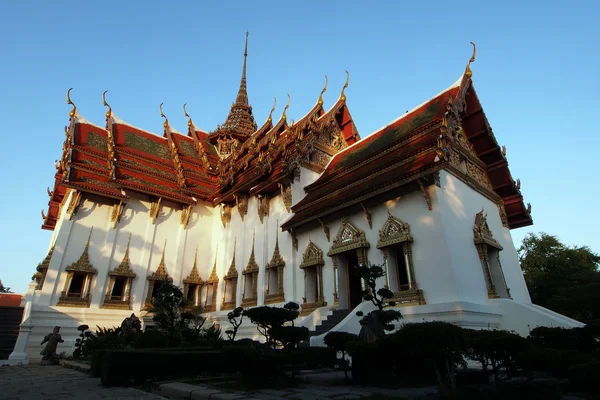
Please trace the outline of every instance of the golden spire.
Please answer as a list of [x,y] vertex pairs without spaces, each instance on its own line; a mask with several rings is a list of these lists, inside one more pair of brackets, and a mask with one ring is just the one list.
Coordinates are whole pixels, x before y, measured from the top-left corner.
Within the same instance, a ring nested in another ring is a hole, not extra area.
[[272,121],[272,114],[275,109],[276,105],[276,98],[274,98],[274,104],[269,114],[267,121],[270,122]]
[[288,95],[288,101],[285,107],[284,108],[283,113],[281,119],[286,119],[287,117],[287,116],[286,112],[290,105],[290,103],[291,99],[289,93]]
[[108,107],[108,111],[106,113],[107,122],[108,124],[108,119],[110,118],[112,114],[112,110],[109,104],[106,102],[105,95],[108,91],[109,90],[107,90],[103,92],[102,97],[103,105],[106,107]]
[[186,104],[188,103],[184,103],[183,107],[184,113],[185,116],[188,117],[188,126],[190,129],[193,125],[193,122],[191,116],[187,113],[186,108]]
[[346,99],[345,90],[348,86],[349,82],[349,73],[346,69],[347,78],[345,83],[342,89],[340,97],[340,100],[345,101]]
[[248,263],[246,267],[245,272],[251,272],[258,271],[259,268],[256,262],[255,257],[255,249],[254,251],[255,245],[255,231],[253,231],[253,238],[251,254]]
[[322,105],[323,103],[323,99],[322,97],[325,92],[326,92],[328,83],[328,78],[326,74],[325,76],[326,80],[325,85],[321,92],[318,100],[318,104]]
[[235,263],[236,242],[236,238],[234,238],[234,248],[232,260],[231,264],[228,271],[226,275],[226,277],[237,276],[238,274],[237,269]]
[[162,252],[161,259],[157,268],[156,273],[157,275],[166,276],[168,275],[165,265],[165,252],[167,240],[165,238],[165,241]]
[[165,103],[161,103],[159,107],[160,111],[160,115],[165,119],[165,123],[164,121],[163,125],[166,131],[167,127],[168,129],[169,123],[168,119],[163,112],[162,107],[162,105]]
[[134,277],[137,275],[132,271],[130,265],[129,251],[132,234],[130,233],[125,253],[123,258],[119,266],[109,273],[109,275],[127,276]]
[[470,79],[472,76],[472,72],[470,68],[470,64],[475,61],[476,55],[476,46],[474,42],[470,42],[473,46],[473,52],[472,56],[469,61],[466,67],[465,72],[465,76]]
[[217,273],[217,263],[218,249],[218,245],[217,245],[215,253],[215,258],[213,268],[210,275],[208,279],[208,282],[218,282],[219,279]]
[[69,114],[70,117],[74,117],[76,113],[76,105],[71,101],[70,96],[70,91],[73,89],[71,88],[69,89],[68,90],[66,96],[68,104],[73,106],[73,107]]

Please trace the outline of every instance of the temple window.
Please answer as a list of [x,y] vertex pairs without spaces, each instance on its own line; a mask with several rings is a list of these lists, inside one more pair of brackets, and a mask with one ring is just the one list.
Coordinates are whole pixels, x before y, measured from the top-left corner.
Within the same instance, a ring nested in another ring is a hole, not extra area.
[[131,268],[129,254],[129,250],[131,235],[130,235],[123,259],[117,268],[109,272],[109,278],[107,290],[104,302],[101,308],[127,309],[131,309],[131,291],[133,280],[135,279],[136,275]]
[[284,301],[285,299],[283,284],[283,278],[285,263],[280,253],[278,243],[278,236],[277,234],[275,247],[271,261],[266,265],[267,283],[267,287],[265,297],[265,304],[270,304]]
[[183,280],[184,288],[184,295],[188,302],[190,307],[198,307],[202,306],[201,288],[204,286],[204,281],[200,278],[197,267],[197,248],[193,267],[189,275]]
[[510,298],[510,289],[507,287],[500,260],[500,252],[503,248],[493,237],[493,235],[487,223],[487,214],[483,210],[476,215],[474,227],[474,243],[476,247],[482,267],[485,281],[489,298]]
[[83,252],[78,260],[65,268],[67,275],[64,288],[58,301],[56,306],[85,307],[89,307],[90,303],[90,288],[93,277],[97,272],[95,268],[91,264],[89,260],[89,245],[92,231],[90,231],[87,242]]
[[155,272],[151,275],[147,277],[149,283],[146,297],[145,302],[143,309],[148,310],[152,309],[152,302],[153,298],[157,295],[160,288],[166,282],[172,282],[172,279],[169,275],[166,269],[165,262],[165,253],[166,241],[165,241],[160,262]]
[[46,276],[54,250],[54,246],[53,245],[49,252],[42,262],[38,265],[36,269],[36,273],[32,276],[32,280],[34,280],[38,283],[37,290],[41,290],[44,284]]
[[362,302],[364,292],[368,289],[364,280],[359,277],[356,267],[361,264],[368,265],[367,253],[370,245],[366,238],[365,232],[358,229],[346,218],[342,216],[342,223],[327,255],[332,257],[334,273],[334,309],[351,309],[357,306]]
[[238,272],[235,263],[235,253],[236,245],[234,242],[234,251],[233,255],[232,262],[227,273],[224,278],[224,285],[223,302],[220,310],[227,310],[236,308],[237,298],[237,294]]
[[317,308],[328,305],[327,304],[324,299],[323,290],[323,278],[322,269],[324,264],[323,253],[310,239],[308,245],[303,255],[303,259],[300,267],[304,272],[304,294],[302,308],[302,315],[306,315],[308,314]]
[[259,267],[255,260],[254,245],[254,236],[253,238],[252,249],[250,257],[247,266],[243,272],[244,278],[244,287],[241,306],[244,307],[251,307],[257,305],[257,288]]
[[388,217],[379,233],[379,239],[376,247],[383,251],[386,276],[386,286],[394,293],[394,297],[389,300],[401,305],[420,305],[425,304],[423,293],[418,287],[415,275],[412,257],[412,247],[413,239],[410,233],[410,228],[408,224],[393,216],[388,212]]

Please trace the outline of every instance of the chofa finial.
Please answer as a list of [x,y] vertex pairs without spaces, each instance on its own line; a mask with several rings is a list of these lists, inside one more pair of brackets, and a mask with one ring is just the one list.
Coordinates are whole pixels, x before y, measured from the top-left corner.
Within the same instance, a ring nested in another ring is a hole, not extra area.
[[325,92],[326,92],[328,83],[328,78],[326,74],[325,76],[326,80],[325,85],[321,92],[318,100],[318,104],[322,105],[323,103],[323,97],[322,97]]
[[111,117],[112,113],[112,109],[108,103],[106,102],[105,95],[108,91],[109,90],[107,90],[103,92],[102,97],[103,105],[106,107],[108,107],[108,111],[106,113],[106,117],[107,119]]
[[346,69],[347,78],[345,83],[342,89],[340,97],[341,100],[344,101],[346,100],[345,90],[348,86],[349,82],[349,73]]
[[270,122],[271,120],[272,122],[272,113],[274,112],[276,105],[276,98],[274,98],[274,104],[270,112],[267,120]]
[[467,76],[469,78],[473,77],[472,76],[472,72],[470,68],[470,64],[475,61],[476,57],[476,46],[474,42],[470,42],[473,46],[473,52],[472,56],[469,61],[466,67],[465,72],[465,76]]
[[286,119],[287,117],[287,116],[286,112],[290,105],[290,103],[291,99],[289,93],[288,95],[288,101],[285,107],[284,108],[282,116],[282,119]]
[[70,117],[74,117],[76,112],[76,106],[72,101],[70,98],[70,92],[72,89],[73,88],[68,89],[66,96],[68,104],[73,106],[73,108],[70,112],[69,115]]
[[184,113],[185,116],[188,117],[188,127],[190,127],[194,124],[193,123],[191,116],[187,113],[186,108],[186,104],[188,103],[184,103],[183,107]]
[[160,111],[160,116],[164,118],[165,120],[164,124],[163,125],[165,129],[167,128],[169,124],[168,119],[163,112],[162,107],[162,105],[165,103],[161,103],[159,107]]

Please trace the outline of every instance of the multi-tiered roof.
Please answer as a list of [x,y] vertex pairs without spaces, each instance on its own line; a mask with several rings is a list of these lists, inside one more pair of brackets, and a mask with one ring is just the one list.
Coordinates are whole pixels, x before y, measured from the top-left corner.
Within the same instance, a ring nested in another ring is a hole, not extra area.
[[272,118],[273,108],[266,121],[261,127],[257,127],[248,100],[246,81],[247,36],[242,77],[236,99],[225,122],[210,134],[197,127],[184,109],[185,115],[189,118],[187,135],[174,131],[164,113],[163,135],[159,136],[126,123],[117,117],[103,96],[104,105],[108,108],[105,127],[96,126],[82,118],[67,92],[67,102],[72,105],[61,160],[55,163],[56,169],[54,189],[48,192],[50,197],[48,214],[43,214],[43,229],[54,229],[68,188],[125,202],[133,192],[146,194],[186,206],[195,204],[200,200],[218,204],[235,202],[235,195],[269,194],[279,190],[278,184],[289,184],[300,164],[321,172],[332,155],[360,139],[347,108],[343,91],[337,102],[327,112],[323,108],[322,95],[311,110],[295,123],[288,124],[286,112],[289,106],[289,99],[280,119],[275,123]]

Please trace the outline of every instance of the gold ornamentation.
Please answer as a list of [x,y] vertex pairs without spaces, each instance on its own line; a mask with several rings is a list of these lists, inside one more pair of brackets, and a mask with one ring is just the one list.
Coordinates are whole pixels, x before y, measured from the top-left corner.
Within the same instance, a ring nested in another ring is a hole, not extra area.
[[163,198],[159,197],[156,201],[152,201],[150,205],[149,215],[153,224],[155,224],[155,222],[160,212],[161,208],[161,203],[162,199]]
[[472,76],[472,72],[470,68],[470,64],[475,61],[476,55],[476,46],[474,42],[470,42],[473,46],[473,52],[472,56],[469,61],[466,67],[465,72],[465,76],[470,79]]
[[328,78],[326,74],[325,76],[326,80],[325,85],[321,92],[318,100],[318,104],[321,105],[323,104],[323,97],[322,97],[325,92],[326,92],[328,83]]
[[72,119],[76,114],[76,105],[71,101],[70,96],[70,92],[72,89],[73,88],[68,89],[66,96],[68,104],[73,106],[72,110],[70,111],[69,115]]
[[[217,294],[219,279],[216,269],[218,249],[218,246],[217,246],[213,268],[211,274],[206,282],[207,286],[206,295],[207,296],[204,307],[204,312],[212,312],[216,310]],[[208,289],[212,289],[212,293],[211,304],[208,304],[208,297],[210,290]]]
[[527,203],[527,214],[529,215],[531,214],[531,210],[532,208],[530,203]]
[[381,248],[404,242],[412,242],[413,238],[410,234],[410,227],[407,223],[393,216],[388,209],[388,217],[382,228],[379,232],[379,239],[376,247]]
[[164,118],[165,120],[165,122],[163,124],[164,129],[167,129],[169,127],[169,123],[168,119],[163,112],[162,107],[162,105],[165,103],[161,103],[159,107],[160,112],[160,116]]
[[372,229],[372,219],[371,215],[366,207],[363,202],[360,202],[360,204],[363,210],[365,217],[366,218],[370,229]]
[[284,120],[288,117],[287,116],[286,112],[290,105],[291,99],[289,93],[288,96],[288,101],[285,107],[284,108],[281,119]]
[[195,256],[194,261],[193,267],[190,273],[182,282],[185,284],[194,284],[201,285],[205,283],[199,275],[197,265],[197,258],[198,248],[196,248]]
[[97,271],[90,262],[89,257],[89,246],[93,227],[91,227],[89,235],[85,247],[81,255],[77,261],[71,264],[65,268],[65,271],[78,272],[83,272],[92,274],[96,274]]
[[298,251],[298,240],[296,230],[292,228],[289,231],[291,235],[292,239],[293,250]]
[[247,213],[248,207],[248,195],[244,194],[239,194],[235,193],[234,196],[240,217],[241,217],[242,221],[244,221],[244,217]]
[[347,78],[345,83],[343,87],[341,92],[340,99],[342,101],[346,101],[345,89],[348,87],[349,81],[349,73],[346,69]]
[[281,183],[277,184],[279,185],[283,202],[286,209],[288,213],[291,212],[292,198],[292,194],[291,185],[286,185]]
[[47,193],[49,197],[52,197],[53,193],[53,190],[52,192],[48,186],[47,188]]
[[156,271],[146,278],[149,280],[156,281],[161,281],[167,279],[172,282],[172,278],[170,277],[166,268],[165,261],[165,252],[167,240],[165,240],[165,241],[162,252],[161,259],[157,267]]
[[516,186],[515,184],[517,190],[520,190],[521,184],[520,179],[517,179],[516,184]]
[[41,215],[43,220],[46,220],[47,216],[45,214],[43,208],[41,211]]
[[418,178],[417,182],[420,188],[425,199],[429,210],[431,211],[432,209],[432,203],[431,198],[428,192],[424,186],[420,178],[419,180]]
[[318,218],[319,223],[320,223],[325,234],[328,242],[330,242],[330,230],[328,226],[320,219],[322,218]]
[[258,215],[261,223],[262,225],[263,221],[264,216],[268,216],[270,211],[270,203],[268,195],[257,194],[257,207]]
[[501,153],[502,151],[502,155],[505,159],[506,158],[507,152],[506,146],[503,145],[502,148]]
[[221,213],[220,211],[221,216],[221,220],[224,228],[225,228],[227,223],[231,222],[231,206],[227,204],[223,203],[221,205]]
[[483,210],[476,214],[475,222],[473,230],[474,232],[474,242],[476,245],[481,244],[486,244],[491,246],[499,250],[502,250],[502,246],[495,240],[487,222],[487,213]]
[[115,202],[112,207],[111,218],[110,220],[112,225],[112,228],[115,229],[117,225],[120,220],[125,207],[125,204],[121,201],[117,202],[119,203]]
[[184,228],[186,228],[189,222],[190,217],[192,213],[193,206],[191,205],[186,205],[188,206],[183,206],[181,213],[181,221],[180,221]]
[[135,278],[136,276],[131,267],[130,262],[129,254],[130,248],[130,243],[132,234],[130,234],[127,245],[124,256],[121,262],[118,267],[113,270],[109,272],[109,276],[118,276]]
[[238,272],[235,264],[236,250],[236,237],[234,240],[234,247],[232,261],[229,268],[227,273],[223,279],[227,280],[239,277],[238,276]]
[[69,220],[71,220],[74,214],[75,215],[76,215],[78,211],[81,204],[82,198],[82,193],[78,191],[74,190],[73,193],[72,197],[67,209],[67,213],[69,216]]
[[474,231],[474,242],[481,262],[489,298],[498,298],[497,285],[501,282],[495,282],[494,276],[492,275],[489,257],[489,248],[492,247],[496,252],[497,261],[501,280],[508,293],[508,289],[505,281],[504,276],[500,262],[499,253],[503,248],[493,237],[493,235],[487,223],[487,213],[483,210],[476,215],[473,231]]
[[276,105],[276,98],[274,98],[274,104],[270,112],[268,117],[267,122],[271,122],[272,120],[272,113],[274,112]]
[[186,104],[188,103],[184,103],[183,107],[184,113],[184,114],[188,119],[188,129],[192,128],[193,126],[193,122],[191,116],[187,113],[186,108]]
[[507,216],[503,200],[499,200],[499,203],[498,201],[497,205],[499,212],[500,218],[502,222],[502,224],[505,228],[509,228],[509,225]]
[[309,242],[305,251],[302,257],[302,262],[299,267],[302,269],[313,266],[320,266],[324,265],[323,252],[321,249],[319,249],[309,238]]
[[347,220],[346,217],[342,217],[342,223],[336,236],[333,241],[333,244],[327,254],[328,256],[332,256],[338,254],[351,250],[365,248],[363,249],[368,249],[370,245],[366,238],[365,232],[358,229]]
[[254,247],[255,249],[255,235],[253,232],[253,238],[251,254],[247,265],[244,271],[243,270],[243,274],[253,273],[258,272],[259,268],[258,264],[256,263],[255,256]]

